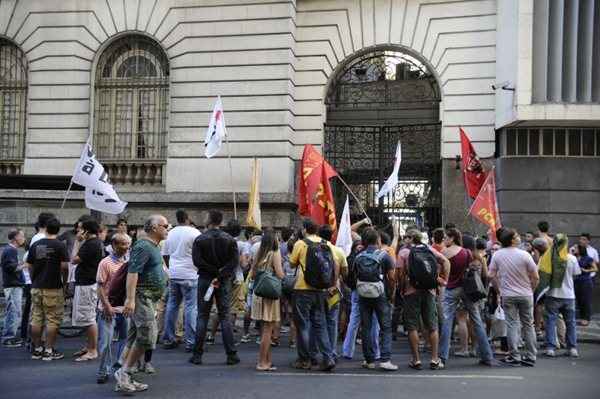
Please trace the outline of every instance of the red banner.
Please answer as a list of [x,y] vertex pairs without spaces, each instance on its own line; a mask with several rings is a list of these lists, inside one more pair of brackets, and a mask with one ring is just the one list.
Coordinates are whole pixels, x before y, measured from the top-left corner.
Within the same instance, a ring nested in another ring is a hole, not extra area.
[[473,147],[471,142],[463,129],[460,128],[461,149],[462,163],[462,169],[465,187],[466,190],[469,197],[473,199],[476,197],[485,181],[487,176],[486,172],[483,170],[483,166]]
[[316,150],[312,145],[305,145],[299,172],[299,194],[298,201],[299,213],[304,216],[310,217],[315,222],[319,224],[330,224],[334,231],[334,236],[337,229],[334,200],[329,179],[338,175],[333,168]]
[[493,240],[496,241],[495,233],[501,226],[500,217],[497,204],[496,188],[495,183],[495,172],[493,168],[487,175],[487,177],[472,205],[469,212],[472,216],[488,226],[491,232]]

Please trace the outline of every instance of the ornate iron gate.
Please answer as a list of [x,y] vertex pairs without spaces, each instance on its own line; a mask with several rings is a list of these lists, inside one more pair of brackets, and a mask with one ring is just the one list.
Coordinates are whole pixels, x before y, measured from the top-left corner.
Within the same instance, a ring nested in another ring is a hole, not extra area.
[[[415,224],[420,227],[428,227],[439,226],[441,222],[441,188],[440,123],[403,126],[351,126],[325,125],[325,156],[351,188],[360,200],[371,219],[379,225],[386,225],[390,216],[398,216],[406,224]],[[396,148],[398,140],[402,142],[402,162],[399,175],[399,184],[392,193],[376,201],[376,194],[392,172]],[[345,198],[345,189],[336,181],[333,186],[337,209],[342,209]],[[359,211],[355,206],[351,212],[358,217]]]

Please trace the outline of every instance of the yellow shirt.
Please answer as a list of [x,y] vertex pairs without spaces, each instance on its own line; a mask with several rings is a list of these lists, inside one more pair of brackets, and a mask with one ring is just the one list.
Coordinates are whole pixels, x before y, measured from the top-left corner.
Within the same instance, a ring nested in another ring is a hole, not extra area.
[[[294,289],[299,290],[317,290],[305,282],[303,270],[304,271],[306,264],[306,258],[308,246],[303,240],[298,240],[294,246],[292,253],[289,258],[291,267],[297,267],[300,265],[298,272],[296,283]],[[329,242],[327,244],[331,249],[335,264],[342,270],[348,267],[343,251]],[[305,238],[313,242],[320,242],[322,239],[316,235],[310,235]]]

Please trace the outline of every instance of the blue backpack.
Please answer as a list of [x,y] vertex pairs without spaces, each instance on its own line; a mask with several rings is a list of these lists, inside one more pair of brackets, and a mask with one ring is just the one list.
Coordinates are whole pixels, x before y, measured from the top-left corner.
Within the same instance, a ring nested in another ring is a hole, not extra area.
[[335,265],[332,251],[326,241],[314,242],[308,239],[304,239],[307,249],[305,266],[305,270],[303,270],[305,282],[310,286],[316,289],[326,289],[335,285]]

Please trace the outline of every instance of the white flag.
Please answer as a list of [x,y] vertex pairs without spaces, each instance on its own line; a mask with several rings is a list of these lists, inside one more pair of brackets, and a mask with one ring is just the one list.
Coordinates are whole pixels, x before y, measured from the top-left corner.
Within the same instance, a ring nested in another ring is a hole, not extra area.
[[[125,209],[127,202],[121,201],[113,190],[111,194],[106,194],[88,187],[85,188],[85,200],[86,208],[91,209],[110,214],[121,214]],[[114,193],[114,197],[110,195]]]
[[87,208],[96,210],[107,213],[114,214],[122,213],[125,208],[127,203],[120,200],[113,186],[109,181],[108,176],[102,165],[96,158],[89,140],[84,147],[79,161],[75,169],[72,179],[73,182],[86,188],[85,197]]
[[394,190],[398,183],[398,174],[400,166],[401,160],[401,144],[399,140],[397,147],[395,158],[395,162],[392,174],[390,176],[385,183],[381,188],[376,197],[376,200],[379,200],[379,198],[384,196]]
[[226,131],[224,117],[223,108],[220,96],[219,96],[215,104],[209,123],[204,143],[205,143],[205,154],[207,158],[211,158],[219,152],[222,144],[222,139],[226,136]]
[[353,242],[352,238],[350,217],[349,200],[348,196],[347,196],[341,219],[337,237],[335,245],[343,250],[347,258],[350,254]]

